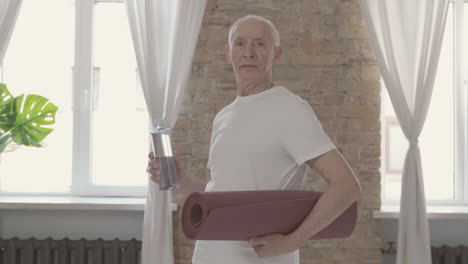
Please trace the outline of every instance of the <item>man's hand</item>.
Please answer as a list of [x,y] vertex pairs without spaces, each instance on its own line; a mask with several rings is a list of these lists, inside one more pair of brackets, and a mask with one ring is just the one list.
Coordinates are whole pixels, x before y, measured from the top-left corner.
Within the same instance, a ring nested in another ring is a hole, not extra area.
[[[174,193],[181,196],[180,199],[184,200],[193,192],[197,192],[204,191],[205,187],[205,184],[201,182],[191,180],[191,178],[186,175],[186,170],[184,166],[181,158],[178,153],[174,152],[174,156],[175,162],[176,167],[179,178],[179,187],[173,190]],[[151,175],[151,180],[159,184],[160,176],[160,170],[159,165],[155,157],[154,152],[150,152],[148,155],[149,160],[148,165],[146,172]]]
[[258,257],[263,258],[268,258],[274,256],[285,254],[296,250],[303,246],[303,243],[289,235],[277,234],[270,234],[272,235],[259,236],[250,238],[249,242],[254,249]]
[[[148,162],[148,166],[146,172],[150,174],[151,175],[150,179],[159,184],[160,174],[160,170],[159,165],[155,156],[154,152],[150,152],[148,155],[149,160]],[[185,180],[186,172],[179,154],[175,152],[174,155],[175,163],[180,182],[181,184],[186,181]]]

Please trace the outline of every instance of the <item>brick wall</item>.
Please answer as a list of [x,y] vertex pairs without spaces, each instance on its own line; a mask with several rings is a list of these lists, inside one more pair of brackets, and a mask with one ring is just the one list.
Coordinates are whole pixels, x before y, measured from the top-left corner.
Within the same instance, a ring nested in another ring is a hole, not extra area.
[[[246,14],[256,14],[270,19],[278,28],[284,50],[280,63],[274,66],[273,83],[283,85],[306,100],[311,104],[327,133],[349,163],[359,180],[363,189],[363,195],[359,203],[360,212],[356,229],[350,238],[343,240],[308,241],[306,246],[300,249],[301,264],[324,263],[380,263],[380,222],[372,218],[371,212],[380,207],[380,120],[380,95],[379,74],[375,57],[370,45],[368,33],[361,14],[358,0],[208,0],[194,58],[190,87],[187,89],[182,111],[173,134],[173,139],[176,151],[182,154],[189,176],[206,183],[209,179],[209,171],[206,167],[213,118],[217,112],[234,100],[237,94],[233,72],[225,60],[224,49],[230,24]],[[176,264],[191,264],[194,242],[187,240],[180,229],[180,211],[173,214],[174,244]],[[310,170],[306,183],[306,190],[326,190],[326,182]],[[183,199],[174,196],[175,201],[182,207]]]

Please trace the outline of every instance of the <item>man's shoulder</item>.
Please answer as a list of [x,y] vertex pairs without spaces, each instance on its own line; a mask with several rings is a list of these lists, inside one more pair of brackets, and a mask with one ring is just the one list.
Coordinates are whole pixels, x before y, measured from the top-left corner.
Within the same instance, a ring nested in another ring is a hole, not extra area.
[[308,118],[312,115],[315,116],[315,112],[311,104],[300,96],[289,90],[289,89],[284,88],[278,98],[279,101],[275,104],[283,106],[281,108],[277,108],[278,112],[277,115],[279,119],[283,118],[288,123],[293,115],[297,120],[301,120],[300,117],[304,117]]
[[301,97],[295,93],[285,86],[278,86],[275,94],[279,97],[280,97],[284,99],[296,100],[301,99]]
[[217,119],[219,119],[220,118],[230,111],[233,105],[233,102],[230,103],[219,110],[216,114],[213,120],[214,123]]
[[277,93],[278,97],[277,95],[278,100],[282,100],[280,101],[286,105],[284,106],[299,106],[305,103],[307,103],[307,101],[305,100],[300,96],[296,94],[287,88],[288,87],[281,86],[281,89],[278,89],[279,92]]

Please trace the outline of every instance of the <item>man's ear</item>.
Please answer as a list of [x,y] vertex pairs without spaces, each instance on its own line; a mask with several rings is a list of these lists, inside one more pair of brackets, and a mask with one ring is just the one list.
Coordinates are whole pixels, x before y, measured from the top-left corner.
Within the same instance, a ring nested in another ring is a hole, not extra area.
[[275,48],[275,56],[273,62],[275,64],[280,60],[282,53],[282,47],[280,46],[276,47]]
[[228,44],[225,44],[225,54],[226,60],[228,64],[232,64],[232,62],[230,56],[230,49]]

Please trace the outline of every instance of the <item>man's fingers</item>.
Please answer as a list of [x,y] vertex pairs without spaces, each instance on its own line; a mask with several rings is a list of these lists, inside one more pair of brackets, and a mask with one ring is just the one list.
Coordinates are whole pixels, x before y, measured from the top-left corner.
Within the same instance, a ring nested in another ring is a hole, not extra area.
[[257,246],[265,244],[265,240],[264,242],[261,237],[253,237],[249,239],[249,243],[253,246]]
[[154,176],[158,176],[159,178],[160,174],[160,170],[158,169],[150,168],[149,171],[150,174]]
[[160,173],[157,162],[153,159],[155,158],[154,152],[150,152],[148,155],[149,160],[148,165],[146,172],[151,174],[151,175],[150,179],[155,182],[158,183],[159,183]]
[[152,175],[151,180],[153,180],[153,181],[158,183],[159,182],[159,178],[157,178],[153,176]]
[[160,179],[159,173],[156,175],[152,173],[150,179],[155,182],[158,183],[159,183],[159,179]]
[[149,162],[148,163],[148,167],[154,168],[158,168],[158,165],[156,161],[151,161]]

